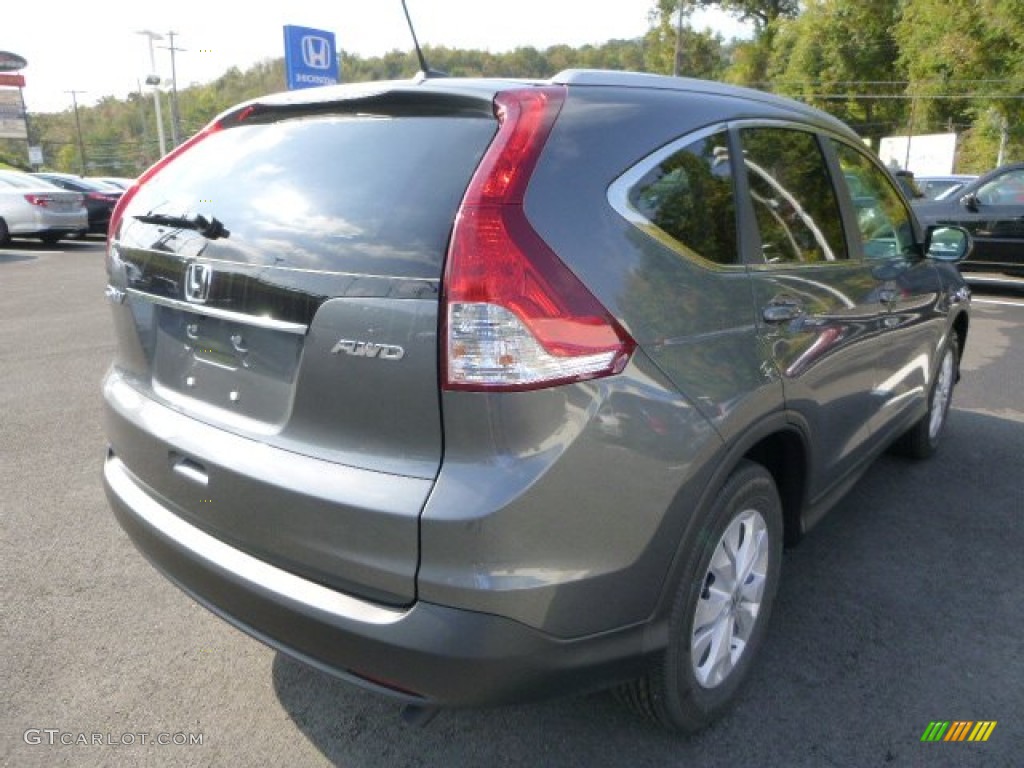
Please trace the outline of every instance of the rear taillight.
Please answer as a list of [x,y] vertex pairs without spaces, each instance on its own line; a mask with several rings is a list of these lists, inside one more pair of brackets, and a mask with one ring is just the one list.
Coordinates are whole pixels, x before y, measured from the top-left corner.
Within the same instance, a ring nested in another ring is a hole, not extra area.
[[41,207],[47,207],[53,203],[53,197],[45,194],[25,194],[24,197],[26,201],[33,205]]
[[500,128],[468,187],[456,221],[445,270],[444,388],[476,391],[533,389],[610,375],[623,370],[636,343],[532,228],[522,206],[529,179],[563,103],[566,91],[561,87],[542,87],[503,92],[494,99]]
[[97,192],[90,192],[86,194],[86,199],[102,202],[115,202],[118,200],[118,196]]
[[221,130],[222,126],[221,122],[212,122],[198,133],[163,157],[143,173],[132,186],[121,195],[112,212],[108,230],[108,253],[110,239],[116,237],[123,216],[124,210],[137,193],[141,186],[150,180],[171,162],[209,136]]

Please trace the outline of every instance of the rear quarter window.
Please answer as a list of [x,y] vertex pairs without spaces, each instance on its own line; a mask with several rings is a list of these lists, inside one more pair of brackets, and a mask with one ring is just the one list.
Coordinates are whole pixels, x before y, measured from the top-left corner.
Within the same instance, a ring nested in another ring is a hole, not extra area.
[[731,265],[739,262],[732,164],[728,152],[728,135],[724,132],[718,132],[683,145],[649,165],[643,165],[625,180],[625,201],[617,201],[616,208],[636,225],[664,244],[690,258],[697,258],[720,265]]

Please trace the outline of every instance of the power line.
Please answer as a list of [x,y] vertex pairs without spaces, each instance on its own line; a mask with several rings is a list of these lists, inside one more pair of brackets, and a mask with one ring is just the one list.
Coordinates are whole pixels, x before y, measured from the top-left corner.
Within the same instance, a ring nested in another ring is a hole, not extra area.
[[986,92],[982,93],[942,94],[922,94],[918,93],[904,94],[879,94],[839,93],[799,94],[800,98],[812,98],[824,100],[956,100],[983,99],[992,100],[999,99],[1020,100],[1024,99],[1024,94],[1018,92],[1004,94]]

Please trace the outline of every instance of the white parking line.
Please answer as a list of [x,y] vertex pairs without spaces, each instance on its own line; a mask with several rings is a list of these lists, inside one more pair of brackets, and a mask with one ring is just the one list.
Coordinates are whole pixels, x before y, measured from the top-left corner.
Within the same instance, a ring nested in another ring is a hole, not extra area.
[[979,304],[1003,306],[1007,306],[1024,307],[1024,300],[1014,301],[1006,300],[984,299],[980,299],[976,297],[972,297],[972,304]]
[[992,276],[988,275],[981,275],[974,273],[963,273],[964,280],[970,284],[986,285],[1020,287],[1024,287],[1024,279],[1005,275]]

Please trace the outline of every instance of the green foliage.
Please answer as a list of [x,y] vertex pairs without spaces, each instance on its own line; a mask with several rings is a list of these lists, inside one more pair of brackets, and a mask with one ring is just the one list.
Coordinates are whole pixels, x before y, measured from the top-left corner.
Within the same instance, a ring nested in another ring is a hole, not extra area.
[[891,31],[899,15],[899,0],[863,0],[855,4],[843,0],[809,0],[801,16],[781,24],[766,73],[776,91],[796,98],[828,111],[849,123],[863,135],[875,139],[888,135],[903,118],[906,106],[902,100],[888,97],[899,94],[892,85],[905,79],[905,73],[898,59],[899,49]]
[[946,124],[968,128],[964,150],[970,170],[990,168],[994,163],[998,149],[1000,128],[1006,122],[1009,157],[1024,157],[1024,30],[1024,0],[906,0],[894,34],[899,46],[899,58],[907,73],[906,93],[914,101],[914,127]]
[[780,19],[796,17],[800,12],[801,0],[658,0],[651,14],[662,19],[681,10],[684,16],[689,16],[695,9],[717,9],[735,16],[741,21],[753,23],[759,37],[761,32]]
[[17,170],[24,171],[28,170],[28,166],[24,159],[19,157],[15,154],[4,150],[0,150],[0,169],[5,170]]
[[[722,0],[651,0],[650,30],[641,38],[578,47],[558,45],[542,50],[527,46],[504,53],[427,46],[425,52],[432,67],[455,76],[546,78],[568,67],[618,69],[671,74],[677,65],[681,75],[727,81],[787,94],[837,115],[867,137],[955,130],[962,136],[957,171],[986,170],[994,165],[1003,137],[1006,162],[1024,157],[1024,8],[1022,0]],[[135,176],[159,157],[152,92],[147,91],[78,108],[88,174]],[[286,85],[282,58],[262,61],[244,72],[234,67],[211,83],[186,87],[178,91],[179,139],[187,138],[222,111],[242,101],[282,90]],[[70,107],[62,112],[30,115],[30,143],[42,146],[47,169],[78,172],[82,166],[74,113]],[[409,78],[419,70],[412,51],[395,51],[368,59],[341,52],[342,79],[347,82]],[[754,24],[753,39],[727,42],[709,30],[697,31],[688,23],[694,10],[714,7]],[[27,168],[25,141],[0,139],[0,163]],[[170,145],[172,111],[169,94],[161,95],[165,134]]]
[[[671,56],[665,56],[665,46],[674,44],[654,29],[642,39],[612,40],[599,46],[586,45],[576,49],[562,44],[542,51],[528,46],[502,53],[428,46],[424,51],[432,67],[454,76],[545,78],[570,67],[646,71],[671,71]],[[88,175],[136,175],[158,159],[159,149],[152,92],[132,93],[124,101],[110,97],[93,106],[78,107]],[[183,88],[178,91],[179,132],[181,141],[193,134],[222,111],[241,102],[285,89],[284,59],[263,60],[244,72],[234,67],[211,83]],[[30,142],[42,146],[46,168],[78,173],[82,166],[73,109],[56,113],[31,115]],[[418,70],[418,63],[412,51],[393,51],[379,57],[363,58],[342,51],[341,56],[341,78],[346,82],[411,78]],[[686,30],[690,60],[687,75],[716,78],[723,71],[726,61],[721,38]],[[24,141],[0,140],[0,157],[10,157],[12,164],[28,165]],[[172,111],[169,93],[161,94],[165,137],[170,147]]]
[[[683,4],[661,0],[651,14],[652,27],[644,38],[644,47],[647,52],[646,71],[707,79],[722,79],[728,64],[728,52],[722,37],[708,30],[698,31],[689,26],[688,17],[692,9]],[[677,14],[682,8],[682,20]]]

